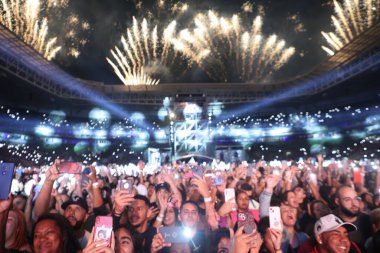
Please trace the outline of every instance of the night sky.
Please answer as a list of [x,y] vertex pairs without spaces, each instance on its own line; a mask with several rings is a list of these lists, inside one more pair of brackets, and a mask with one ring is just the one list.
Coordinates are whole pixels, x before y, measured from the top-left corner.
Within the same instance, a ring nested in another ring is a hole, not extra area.
[[[105,1],[94,0],[90,1],[71,1],[65,11],[71,13],[76,13],[80,18],[89,22],[91,29],[86,34],[87,44],[80,49],[81,54],[77,59],[60,54],[54,61],[74,76],[85,79],[103,82],[107,84],[122,84],[113,72],[111,67],[104,58],[110,57],[110,49],[116,45],[120,45],[120,36],[126,32],[128,26],[131,25],[133,15],[140,21],[144,17],[148,18],[151,28],[155,24],[167,25],[173,19],[178,20],[178,29],[186,27],[190,25],[194,13],[205,12],[209,10],[214,10],[224,16],[229,16],[238,13],[247,23],[245,27],[249,28],[253,20],[258,14],[258,6],[263,5],[265,13],[263,20],[263,33],[266,37],[273,33],[286,40],[286,46],[292,46],[296,48],[296,53],[286,65],[272,77],[275,81],[292,78],[297,75],[305,74],[327,58],[327,54],[320,47],[324,41],[321,35],[320,30],[332,31],[330,17],[333,12],[333,7],[325,2],[331,1],[311,0],[278,0],[274,1],[262,0],[253,2],[253,13],[243,13],[241,7],[246,1],[227,0],[209,1],[194,0],[188,1],[189,9],[184,15],[177,17],[171,14],[167,7],[159,11],[156,5],[157,1],[142,1],[142,7],[137,10],[135,0],[119,0]],[[212,82],[199,67],[193,66],[185,71],[180,77],[166,79],[161,82]],[[55,29],[59,30],[59,24],[52,24],[50,32],[54,35]],[[179,1],[167,1],[166,6],[170,6],[170,2],[174,3]],[[297,27],[303,29],[295,31]]]

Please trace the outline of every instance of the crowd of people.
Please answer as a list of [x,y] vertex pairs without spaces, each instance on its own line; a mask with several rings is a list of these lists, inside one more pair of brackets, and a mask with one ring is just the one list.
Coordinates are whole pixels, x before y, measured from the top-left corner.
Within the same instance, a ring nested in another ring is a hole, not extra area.
[[[142,160],[137,165],[139,172],[132,174],[114,173],[106,165],[102,171],[97,171],[94,165],[84,169],[81,174],[67,175],[59,172],[63,161],[58,159],[47,169],[29,170],[15,169],[15,180],[18,184],[17,192],[10,193],[8,199],[0,200],[0,252],[69,253],[74,252],[92,253],[167,252],[206,252],[228,253],[269,252],[273,253],[308,252],[380,252],[380,166],[376,163],[369,167],[346,159],[339,167],[332,163],[324,167],[324,157],[318,154],[315,164],[311,158],[299,162],[287,161],[274,165],[260,160],[256,163],[236,162],[223,169],[206,164],[173,162],[159,167],[151,173],[147,173],[147,167]],[[111,232],[98,231],[100,217],[112,219]]]

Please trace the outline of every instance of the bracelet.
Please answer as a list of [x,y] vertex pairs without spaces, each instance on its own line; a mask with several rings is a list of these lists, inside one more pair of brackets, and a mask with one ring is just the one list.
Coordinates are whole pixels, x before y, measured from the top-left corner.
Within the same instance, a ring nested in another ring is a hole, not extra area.
[[158,216],[156,219],[157,221],[162,222],[163,221],[163,217]]
[[207,203],[212,201],[212,198],[210,197],[206,197],[208,198],[204,198],[204,202]]

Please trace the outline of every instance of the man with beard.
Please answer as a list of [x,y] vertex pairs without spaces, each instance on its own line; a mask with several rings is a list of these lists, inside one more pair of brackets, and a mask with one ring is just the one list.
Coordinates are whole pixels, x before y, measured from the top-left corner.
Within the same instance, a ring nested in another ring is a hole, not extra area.
[[[154,235],[156,234],[156,228],[149,225],[149,218],[151,214],[151,210],[149,207],[149,201],[147,197],[140,195],[133,196],[133,194],[129,194],[127,190],[121,190],[116,193],[115,198],[115,204],[113,212],[113,226],[118,227],[121,225],[125,225],[132,230],[133,237],[138,245],[141,245],[143,249],[142,252],[150,253],[150,249]],[[124,217],[124,211],[127,207],[127,224],[124,224],[122,221]]]
[[358,230],[353,224],[348,222],[344,222],[333,214],[329,214],[322,217],[315,223],[314,228],[314,239],[308,241],[301,245],[299,253],[309,252],[314,253],[349,253],[360,252],[358,246],[354,243],[350,241],[348,234],[350,232]]
[[371,236],[371,231],[370,220],[369,215],[362,213],[360,209],[360,204],[361,200],[356,191],[351,188],[347,186],[341,186],[337,191],[336,195],[335,202],[338,207],[332,212],[341,219],[345,222],[349,222],[354,224],[358,229],[354,231],[349,234],[349,238],[353,241],[360,247],[361,251],[365,252],[364,248],[364,244],[367,239]]
[[62,208],[64,211],[64,216],[69,222],[73,230],[75,238],[77,238],[80,245],[83,250],[86,246],[91,233],[84,229],[84,224],[88,217],[88,206],[86,200],[80,197],[76,196],[62,204]]

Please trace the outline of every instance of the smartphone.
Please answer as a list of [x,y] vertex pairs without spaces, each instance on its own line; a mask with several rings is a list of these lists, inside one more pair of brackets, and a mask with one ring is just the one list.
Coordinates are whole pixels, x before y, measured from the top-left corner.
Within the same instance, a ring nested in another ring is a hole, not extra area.
[[196,167],[192,168],[192,171],[194,177],[194,174],[199,176],[201,179],[203,176],[203,170],[201,166]]
[[111,216],[98,216],[96,217],[95,226],[95,231],[94,240],[95,242],[101,240],[107,240],[109,248],[111,245],[111,235],[113,227],[113,221]]
[[355,167],[353,170],[353,178],[354,184],[361,183],[362,181],[361,172],[359,167]]
[[90,179],[86,176],[89,175],[91,173],[91,169],[87,167],[87,168],[84,169],[81,175],[81,184],[84,185],[84,184],[89,182]]
[[165,243],[187,243],[194,235],[192,232],[192,231],[185,227],[160,227],[159,229],[159,233],[163,236]]
[[282,230],[281,215],[280,211],[280,207],[274,206],[270,207],[269,208],[269,216],[270,228],[276,229],[278,230]]
[[225,202],[230,201],[232,199],[234,203],[235,201],[235,189],[233,188],[226,188],[224,191],[225,198]]
[[212,177],[211,180],[211,185],[216,186],[221,186],[223,183],[223,179],[219,174],[218,176]]
[[250,234],[258,230],[255,222],[253,214],[250,212],[238,212],[237,222],[238,224],[238,228],[244,226],[243,231],[246,234]]
[[82,172],[82,164],[77,162],[64,162],[60,164],[58,169],[60,174],[64,173],[73,174],[81,174]]
[[13,163],[0,163],[0,188],[0,199],[3,200],[8,199],[9,194],[11,189],[12,181],[14,172],[15,164]]
[[132,193],[133,187],[133,183],[134,183],[132,179],[121,179],[118,181],[118,185],[117,189],[120,191],[121,190],[126,190],[129,192],[127,193]]

